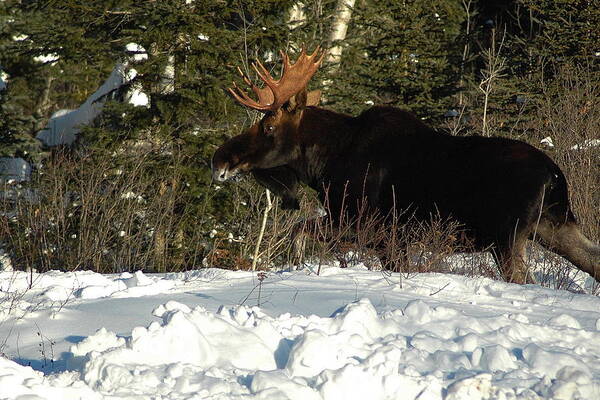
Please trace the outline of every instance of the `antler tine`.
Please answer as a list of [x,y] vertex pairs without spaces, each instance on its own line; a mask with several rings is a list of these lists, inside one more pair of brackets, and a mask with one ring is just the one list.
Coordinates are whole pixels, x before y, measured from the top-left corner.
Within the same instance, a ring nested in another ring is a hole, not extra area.
[[[258,95],[257,91],[258,89],[252,82],[242,71],[239,67],[237,69],[245,83]],[[238,89],[239,91],[239,88]]]
[[258,98],[258,102],[254,100],[247,95],[245,91],[238,87],[236,83],[233,81],[234,89],[230,88],[228,89],[235,99],[242,104],[251,108],[263,111],[268,110],[273,102],[273,95],[270,88],[260,88],[253,84],[246,74],[238,67],[236,68],[244,81],[252,90]]
[[325,57],[326,52],[321,49],[319,45],[317,48],[320,52],[320,56],[317,62],[319,66],[321,65]]
[[285,52],[280,51],[283,64],[283,71],[280,79],[275,79],[258,59],[252,66],[256,73],[266,86],[263,88],[259,88],[253,84],[247,76],[238,67],[238,70],[244,81],[258,97],[258,101],[252,99],[234,83],[234,88],[229,88],[229,91],[238,102],[243,105],[264,112],[277,110],[282,106],[292,97],[305,88],[308,82],[315,73],[323,60],[324,56],[320,46],[317,46],[311,55],[307,55],[304,43],[295,64],[291,64],[289,57]]
[[311,58],[316,56],[319,55],[319,59],[314,63],[319,65],[319,67],[323,60],[325,55],[325,51],[323,51],[320,46],[317,46],[315,50],[311,56]]
[[318,45],[310,56],[306,54],[306,50],[303,46],[302,52],[307,60],[312,62],[314,58],[318,57],[317,61],[312,63],[314,64],[318,67],[324,58],[325,52],[323,52],[320,46],[321,45]]
[[286,74],[285,73],[290,67],[289,56],[282,50],[279,51],[282,59],[283,65],[283,71],[282,76]]
[[237,67],[238,72],[246,84],[251,86],[253,85],[251,81],[250,80],[241,69],[240,67]]
[[235,82],[233,82],[233,88],[228,88],[228,90],[233,97],[239,102],[245,105],[251,106],[251,103],[255,103],[255,101],[248,96],[244,91],[239,88]]
[[262,80],[270,87],[272,86],[272,82],[273,83],[279,82],[277,80],[273,79],[271,75],[267,69],[265,68],[261,62],[257,60],[257,62],[252,64],[253,67],[256,72],[261,79]]
[[248,96],[245,91],[238,87],[234,81],[233,84],[234,88],[228,88],[228,90],[233,97],[241,104],[256,110],[265,112],[270,110],[271,106],[269,100],[272,99],[272,95],[266,95],[266,93],[262,93],[260,89],[253,85],[252,84],[252,89],[256,95],[257,94],[259,98],[258,102]]
[[299,57],[299,58],[304,56],[305,58],[306,56],[306,44],[303,42],[301,46],[301,53]]

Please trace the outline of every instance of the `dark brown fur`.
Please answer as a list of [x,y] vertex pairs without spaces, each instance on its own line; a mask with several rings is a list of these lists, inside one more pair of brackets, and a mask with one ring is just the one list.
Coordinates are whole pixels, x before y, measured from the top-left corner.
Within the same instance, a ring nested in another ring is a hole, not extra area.
[[523,142],[504,138],[456,137],[436,132],[409,113],[392,107],[372,107],[355,118],[316,107],[304,107],[301,101],[295,101],[276,112],[267,114],[261,121],[224,144],[216,152],[213,159],[213,173],[216,180],[224,180],[240,172],[252,172],[259,182],[282,197],[284,208],[298,208],[297,187],[301,182],[316,190],[322,202],[327,201],[331,216],[338,216],[343,206],[352,218],[359,212],[360,202],[365,199],[371,209],[385,214],[393,210],[407,210],[418,219],[429,220],[432,214],[460,221],[478,250],[491,248],[506,280],[523,283],[528,279],[524,259],[526,241],[535,236],[547,247],[567,258],[579,268],[600,279],[600,248],[582,235],[570,209],[565,177],[555,163],[541,151]]

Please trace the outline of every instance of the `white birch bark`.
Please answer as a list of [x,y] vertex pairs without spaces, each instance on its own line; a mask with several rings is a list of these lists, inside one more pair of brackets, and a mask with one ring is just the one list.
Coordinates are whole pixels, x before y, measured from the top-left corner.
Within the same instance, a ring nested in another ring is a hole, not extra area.
[[329,41],[332,45],[326,58],[326,62],[334,64],[339,64],[341,60],[341,56],[343,51],[343,47],[339,42],[345,39],[349,23],[350,22],[355,0],[338,0],[333,21],[331,32],[329,37]]
[[175,55],[168,55],[168,61],[161,75],[160,79],[159,90],[161,94],[167,94],[172,93],[175,89]]
[[302,25],[302,23],[306,20],[305,5],[299,2],[294,4],[289,11],[287,20],[287,24],[290,30],[297,28]]

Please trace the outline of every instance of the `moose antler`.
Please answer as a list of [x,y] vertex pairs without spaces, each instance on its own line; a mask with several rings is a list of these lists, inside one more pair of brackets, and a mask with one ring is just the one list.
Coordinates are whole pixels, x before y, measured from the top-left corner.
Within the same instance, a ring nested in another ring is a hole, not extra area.
[[233,88],[228,89],[234,98],[241,104],[245,106],[262,112],[275,111],[285,104],[290,98],[304,89],[311,78],[317,70],[323,60],[324,54],[319,45],[311,55],[307,55],[305,47],[302,46],[301,54],[293,65],[291,65],[288,55],[280,50],[283,62],[283,72],[281,78],[277,80],[274,79],[260,61],[251,65],[265,85],[264,89],[254,85],[249,78],[243,73],[238,66],[238,70],[244,81],[252,90],[258,98],[257,101],[249,97],[246,92],[239,88],[235,82],[233,82]]

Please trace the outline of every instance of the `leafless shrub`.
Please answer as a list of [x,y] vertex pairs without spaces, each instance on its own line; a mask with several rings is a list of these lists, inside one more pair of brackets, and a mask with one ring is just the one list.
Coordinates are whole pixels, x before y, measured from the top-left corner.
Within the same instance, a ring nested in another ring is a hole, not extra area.
[[559,75],[559,88],[545,87],[545,95],[540,105],[536,119],[535,135],[538,140],[550,137],[553,145],[548,151],[550,155],[558,164],[566,175],[569,186],[572,206],[586,234],[597,241],[600,237],[600,169],[600,87],[590,72],[583,68],[565,67]]
[[211,249],[203,261],[203,265],[206,267],[224,268],[234,270],[252,270],[252,262],[247,258],[245,258],[233,249],[224,248],[222,245],[217,242]]
[[0,227],[8,251],[16,268],[42,272],[51,269],[75,270],[87,269],[105,273],[127,271],[141,269],[159,272],[184,268],[184,263],[197,249],[189,249],[184,257],[184,233],[179,223],[185,216],[176,210],[181,192],[178,168],[165,168],[148,172],[150,153],[133,154],[125,164],[116,169],[111,156],[86,153],[72,154],[56,153],[33,178],[29,186],[33,194],[2,203],[3,215],[10,215]]
[[535,276],[537,283],[542,286],[559,290],[566,290],[578,292],[583,291],[583,286],[578,283],[578,276],[584,275],[584,273],[572,267],[568,261],[561,257],[544,249],[538,245],[534,244],[528,248],[527,260],[529,264],[535,265]]
[[[327,200],[322,209],[315,198],[308,196],[303,200],[300,215],[293,219],[289,213],[278,214],[274,212],[274,217],[282,218],[286,221],[273,221],[264,235],[273,246],[269,251],[265,249],[264,254],[277,254],[273,249],[279,249],[280,260],[290,265],[314,268],[316,273],[320,272],[320,266],[333,263],[343,267],[362,264],[370,269],[381,269],[383,263],[388,269],[408,275],[419,272],[457,272],[446,259],[449,254],[472,251],[472,245],[456,221],[442,219],[434,214],[429,221],[419,221],[401,212],[394,211],[385,216],[368,209],[366,200],[360,203],[356,218],[349,218],[347,213],[343,212],[333,218]],[[489,274],[490,267],[483,262],[464,262],[459,272],[474,275]]]
[[278,198],[272,198],[269,212],[265,214],[265,204],[268,202],[265,189],[254,183],[250,176],[234,184],[233,211],[235,224],[221,229],[215,229],[211,235],[210,251],[203,261],[203,266],[231,269],[258,270],[277,269],[291,264],[294,257],[294,253],[291,238],[298,221],[302,219],[303,211],[298,213],[281,209]]
[[[565,66],[557,75],[556,82],[543,84],[544,95],[540,103],[535,120],[534,131],[537,144],[544,138],[546,143],[552,143],[546,150],[559,166],[566,176],[569,186],[571,205],[585,235],[597,244],[600,240],[600,88],[597,76],[584,67]],[[565,273],[559,268],[551,282],[566,282],[571,274]],[[559,288],[569,288],[566,284],[559,284]],[[597,284],[591,291],[598,292]]]
[[497,39],[495,30],[493,30],[491,37],[491,43],[489,48],[482,50],[483,58],[485,62],[485,67],[481,69],[481,80],[478,87],[483,96],[483,106],[481,131],[483,136],[491,136],[491,131],[489,121],[488,111],[490,98],[495,88],[496,81],[505,76],[504,72],[506,68],[506,58],[501,55],[503,48],[506,35],[506,30],[504,30],[500,39],[499,44],[496,44]]
[[[418,221],[413,221],[406,225],[404,235],[406,236],[409,258],[411,261],[411,267],[418,272],[456,272],[455,268],[447,259],[449,255],[460,253],[470,252],[474,249],[471,241],[464,232],[461,224],[453,220],[449,219],[444,220],[438,216],[432,216],[429,221],[422,222]],[[465,267],[459,272],[472,276],[481,274],[479,268],[483,266],[472,264],[462,266]]]

